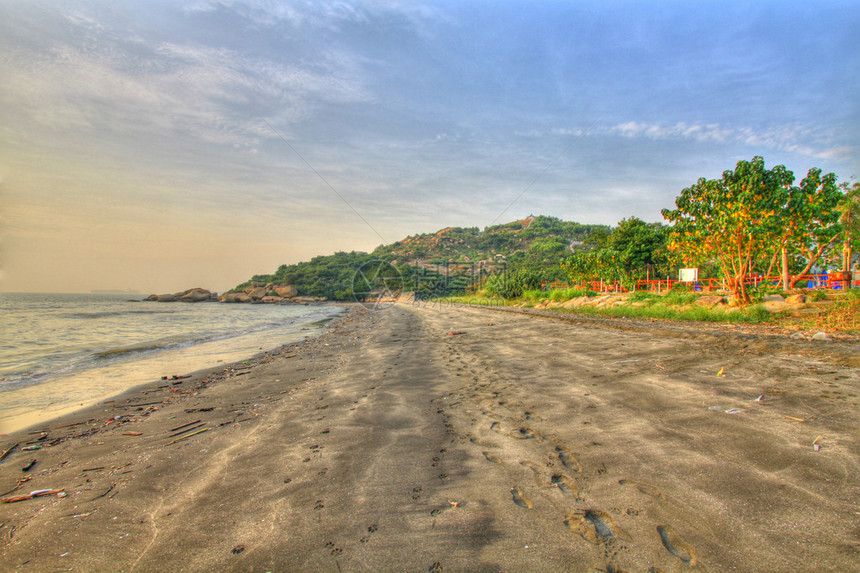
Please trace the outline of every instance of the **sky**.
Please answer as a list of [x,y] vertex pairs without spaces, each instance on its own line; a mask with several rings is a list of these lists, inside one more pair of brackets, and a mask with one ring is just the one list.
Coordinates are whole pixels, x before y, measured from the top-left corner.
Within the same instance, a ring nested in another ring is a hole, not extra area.
[[148,295],[199,287],[222,291],[276,267],[339,251],[370,251],[378,245],[451,226],[488,226],[542,213],[582,223],[615,224],[626,216],[661,222],[660,211],[700,177],[715,178],[741,160],[762,155],[768,167],[783,163],[801,179],[812,166],[834,173],[843,182],[860,173],[860,1],[629,1],[187,0],[0,0],[0,291],[85,292],[95,289],[132,289]]

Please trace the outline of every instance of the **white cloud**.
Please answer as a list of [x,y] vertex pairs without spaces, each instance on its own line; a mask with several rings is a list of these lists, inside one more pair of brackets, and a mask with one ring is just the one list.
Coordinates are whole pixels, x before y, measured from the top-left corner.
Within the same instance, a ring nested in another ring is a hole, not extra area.
[[672,125],[636,122],[632,121],[604,128],[597,128],[596,132],[633,139],[642,138],[654,140],[686,140],[702,143],[739,144],[766,149],[774,149],[821,158],[847,157],[856,152],[856,148],[849,146],[825,147],[819,142],[828,141],[831,134],[820,133],[813,129],[801,126],[787,126],[775,128],[728,127],[717,124],[689,124],[681,122]]
[[121,42],[106,36],[97,50],[81,45],[60,44],[44,50],[18,48],[0,56],[0,67],[6,80],[0,99],[21,118],[27,118],[53,132],[87,128],[107,129],[119,133],[150,133],[165,137],[183,133],[201,141],[234,146],[254,146],[263,138],[270,138],[274,135],[257,120],[256,113],[267,115],[279,124],[296,122],[307,117],[321,104],[371,101],[372,97],[363,80],[362,61],[350,55],[333,52],[321,55],[312,68],[244,55],[225,48],[164,42],[151,46],[137,37]]
[[259,27],[270,27],[283,24],[295,27],[339,30],[343,23],[367,23],[377,17],[397,16],[407,23],[414,31],[424,36],[432,35],[433,26],[438,23],[452,21],[439,8],[412,1],[396,0],[360,0],[356,1],[336,0],[295,0],[289,3],[277,0],[198,0],[185,8],[187,13],[210,12],[222,9],[231,10]]

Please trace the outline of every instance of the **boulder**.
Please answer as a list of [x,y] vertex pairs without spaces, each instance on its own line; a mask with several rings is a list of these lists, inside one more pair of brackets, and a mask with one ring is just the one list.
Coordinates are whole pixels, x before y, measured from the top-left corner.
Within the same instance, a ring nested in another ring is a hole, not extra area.
[[172,302],[176,301],[176,299],[175,295],[171,294],[161,294],[163,295],[158,295],[156,300],[159,302]]
[[762,303],[761,306],[767,311],[771,313],[775,313],[784,312],[790,309],[791,305],[787,304],[784,300],[769,300]]
[[725,304],[725,301],[722,296],[716,295],[705,295],[701,296],[695,300],[695,304],[701,306],[708,308],[712,308],[716,306]]
[[158,299],[158,295],[154,294],[151,294],[153,295],[149,295],[146,299],[143,300],[148,301],[157,301]]
[[785,301],[790,304],[802,304],[806,303],[807,298],[805,294],[799,293],[798,294],[794,294],[787,297]]
[[834,340],[825,333],[827,332],[821,331],[814,334],[810,339],[811,340],[816,341],[827,342],[831,342]]
[[261,299],[261,302],[266,303],[273,304],[277,304],[281,303],[284,299],[278,296],[266,296]]
[[563,303],[562,307],[566,309],[570,309],[577,308],[581,306],[589,300],[585,295],[581,297],[576,297],[569,300]]
[[220,299],[221,302],[230,303],[241,303],[250,302],[250,297],[243,292],[241,293],[230,293],[223,295]]
[[265,287],[256,287],[249,293],[247,293],[249,297],[253,300],[260,300],[267,295],[267,291],[266,291]]
[[212,300],[214,298],[213,293],[205,289],[199,288],[195,288],[184,292],[177,299],[183,302],[200,302]]
[[296,288],[290,285],[279,285],[274,287],[274,291],[279,297],[284,298],[292,298],[298,295],[298,292]]

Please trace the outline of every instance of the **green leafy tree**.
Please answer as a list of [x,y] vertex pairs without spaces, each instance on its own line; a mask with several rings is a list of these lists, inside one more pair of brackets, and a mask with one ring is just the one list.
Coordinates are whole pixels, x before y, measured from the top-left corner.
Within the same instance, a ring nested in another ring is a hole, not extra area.
[[764,160],[758,156],[749,161],[739,161],[735,169],[725,171],[720,179],[699,179],[696,184],[683,190],[676,200],[676,210],[662,210],[663,217],[672,223],[668,245],[669,250],[677,254],[687,263],[716,259],[727,283],[737,299],[745,303],[751,300],[745,284],[752,261],[759,258],[782,234],[780,213],[786,204],[794,177],[782,164],[769,170],[765,168]]
[[840,190],[843,194],[838,206],[840,216],[839,221],[842,226],[843,255],[843,271],[847,272],[851,270],[851,263],[853,251],[860,248],[860,182],[854,182],[851,186],[847,182],[840,185]]
[[607,247],[617,253],[617,260],[622,278],[625,282],[633,282],[647,277],[651,269],[661,273],[669,267],[668,251],[666,247],[667,237],[666,227],[658,223],[647,223],[635,217],[630,217],[619,222],[618,226],[613,229],[606,239]]
[[[839,206],[843,196],[836,183],[836,177],[832,173],[821,176],[821,169],[811,168],[799,186],[791,187],[788,203],[781,216],[783,226],[791,231],[787,244],[787,251],[796,250],[806,262],[799,275],[807,274],[842,233]],[[796,276],[790,280],[789,288],[794,288],[799,280],[800,276]]]

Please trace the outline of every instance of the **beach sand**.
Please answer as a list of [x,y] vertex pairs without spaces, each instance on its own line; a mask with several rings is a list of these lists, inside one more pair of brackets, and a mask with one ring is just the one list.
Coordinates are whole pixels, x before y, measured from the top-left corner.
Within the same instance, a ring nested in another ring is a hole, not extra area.
[[5,498],[40,489],[65,489],[65,493],[0,505],[0,571],[697,571],[854,571],[860,569],[858,413],[859,369],[848,367],[857,346],[807,342],[738,333],[732,329],[579,319],[562,320],[478,308],[398,305],[374,313],[358,307],[324,336],[240,363],[177,380],[154,382],[116,399],[2,440],[0,450],[46,436],[39,451],[13,451],[0,465],[0,493],[11,491],[22,476],[33,476]]

